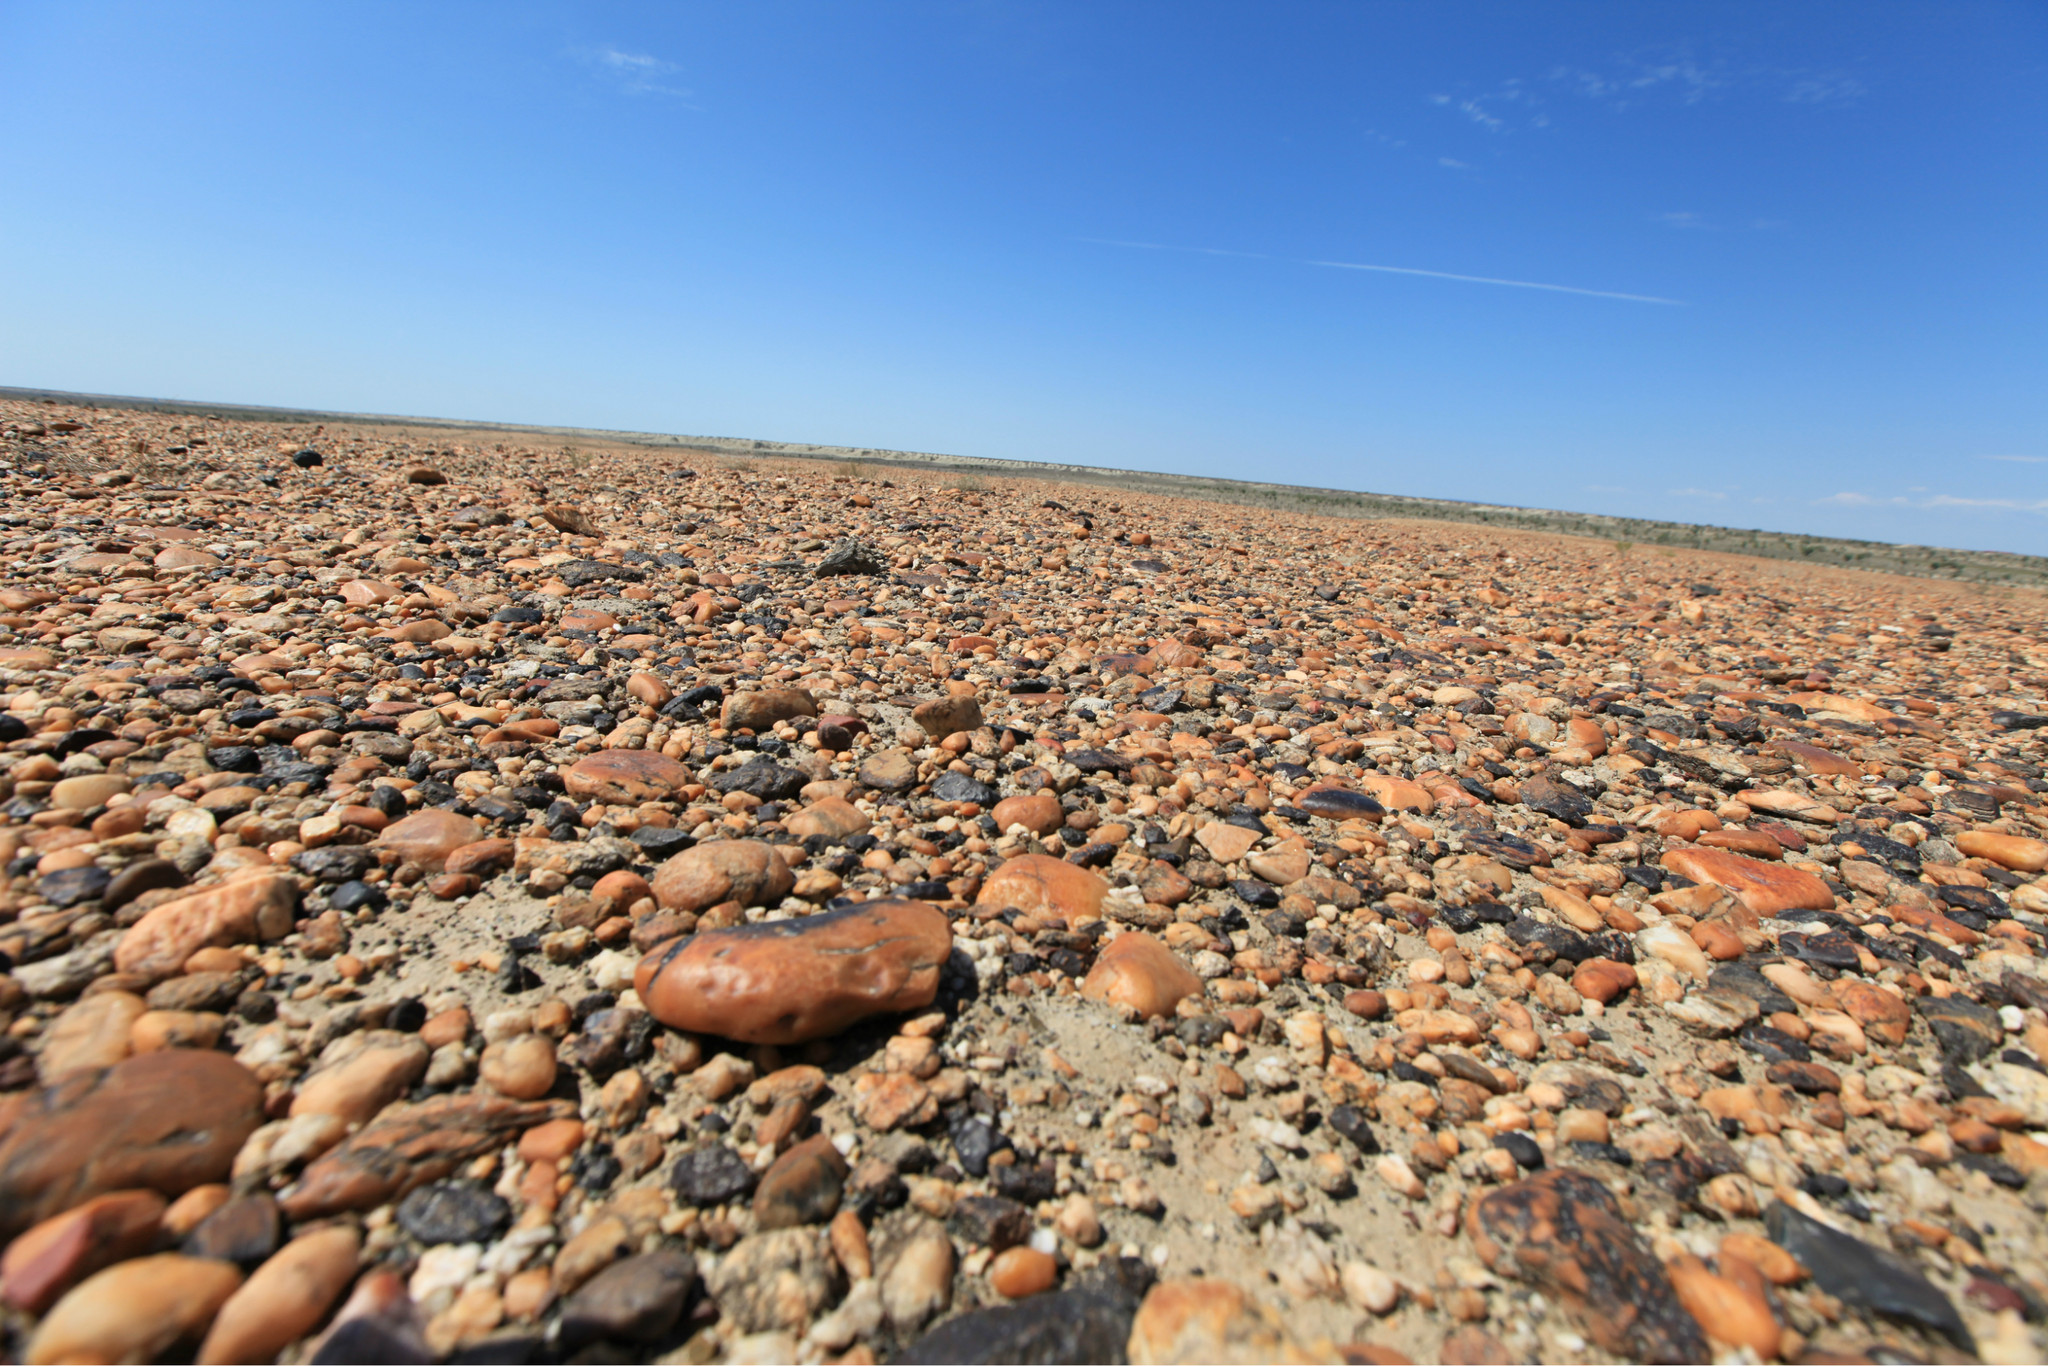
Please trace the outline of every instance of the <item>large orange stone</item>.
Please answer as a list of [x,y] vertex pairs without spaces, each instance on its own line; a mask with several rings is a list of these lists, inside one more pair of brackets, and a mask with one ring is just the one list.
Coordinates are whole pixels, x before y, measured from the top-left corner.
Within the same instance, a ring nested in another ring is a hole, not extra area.
[[842,797],[824,797],[805,808],[784,818],[784,827],[793,836],[804,839],[822,835],[835,843],[869,828],[870,818]]
[[564,787],[570,795],[615,804],[671,800],[680,788],[694,781],[694,775],[686,765],[655,750],[612,749],[599,751],[584,758],[563,772]]
[[441,808],[423,808],[388,826],[379,833],[376,843],[399,853],[404,861],[415,863],[430,872],[441,872],[450,854],[483,838],[483,828],[474,820]]
[[695,912],[728,900],[736,900],[748,905],[774,903],[790,893],[795,880],[788,866],[768,843],[750,840],[722,840],[696,846],[669,859],[658,869],[651,885],[656,900],[664,909]]
[[1163,943],[1149,934],[1133,931],[1118,936],[1100,955],[1079,990],[1084,997],[1127,1007],[1146,1018],[1171,1015],[1182,998],[1202,993],[1202,981]]
[[290,932],[299,889],[292,877],[279,873],[245,877],[153,908],[125,932],[115,952],[115,966],[121,972],[139,974],[154,982],[180,973],[187,959],[202,948],[278,939]]
[[1695,847],[1668,851],[1661,860],[1663,867],[1698,883],[1710,883],[1731,892],[1747,909],[1761,916],[1770,916],[1789,909],[1832,909],[1836,901],[1824,882],[1813,874],[1779,863],[1763,862],[1720,850]]
[[651,1014],[670,1027],[757,1044],[784,1045],[831,1037],[867,1017],[922,1009],[936,997],[941,968],[951,951],[951,929],[945,915],[923,902],[891,899],[818,915],[703,932],[673,940],[648,953],[636,970],[634,987]]
[[1057,798],[1049,793],[1040,793],[1008,797],[998,802],[991,813],[998,830],[1006,832],[1014,825],[1023,825],[1034,834],[1042,837],[1050,835],[1064,823],[1065,815]]
[[1092,871],[1050,856],[1033,854],[1010,859],[983,883],[975,904],[1000,909],[1013,907],[1032,916],[1054,915],[1070,925],[1084,918],[1099,918],[1108,883]]
[[1370,771],[1360,777],[1357,784],[1391,811],[1410,810],[1426,816],[1435,809],[1435,798],[1421,785],[1410,780]]
[[1966,831],[1955,837],[1956,847],[1967,856],[1984,858],[2010,870],[2037,874],[2048,868],[2048,843],[2041,840],[1982,831]]

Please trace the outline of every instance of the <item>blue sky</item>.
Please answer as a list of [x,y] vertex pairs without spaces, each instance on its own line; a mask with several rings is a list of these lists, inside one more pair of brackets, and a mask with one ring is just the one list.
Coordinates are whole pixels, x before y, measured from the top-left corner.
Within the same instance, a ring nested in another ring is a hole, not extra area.
[[1982,548],[2048,552],[2048,8],[2037,4],[1369,4],[123,5],[15,0],[0,7],[0,383],[313,407],[746,436],[1093,463]]

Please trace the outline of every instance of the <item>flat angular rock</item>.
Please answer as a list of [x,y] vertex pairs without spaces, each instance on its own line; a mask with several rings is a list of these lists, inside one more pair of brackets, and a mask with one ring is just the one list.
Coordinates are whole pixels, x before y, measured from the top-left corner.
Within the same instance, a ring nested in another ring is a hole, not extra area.
[[1681,1303],[1652,1250],[1622,1216],[1615,1198],[1597,1180],[1575,1170],[1552,1170],[1484,1194],[1471,1206],[1466,1229],[1482,1260],[1494,1273],[1528,1281],[1563,1304],[1592,1340],[1611,1353],[1642,1361],[1697,1362],[1709,1360],[1708,1344],[1696,1321]]
[[659,947],[644,958],[635,974],[635,988],[653,1016],[671,1027],[753,1043],[788,1044],[834,1036],[863,1018],[924,1008],[936,997],[940,969],[951,950],[951,929],[944,915],[917,901],[883,901],[807,917],[704,932]]
[[1836,899],[1823,881],[1814,875],[1780,863],[1764,862],[1724,851],[1696,847],[1672,850],[1663,855],[1662,866],[1697,883],[1710,883],[1731,892],[1748,910],[1766,918],[1793,909],[1832,910]]
[[1894,1254],[1830,1228],[1777,1200],[1764,1212],[1767,1236],[1809,1270],[1818,1286],[1847,1303],[1942,1334],[1964,1351],[1974,1352],[1977,1346],[1953,1303],[1908,1262]]
[[1153,1278],[1150,1268],[1134,1257],[1111,1260],[1076,1276],[1065,1290],[1032,1299],[1028,1304],[977,1308],[940,1323],[894,1358],[901,1363],[1090,1363],[1124,1361],[1133,1318]]
[[982,725],[981,707],[972,695],[936,698],[921,703],[913,709],[912,718],[932,740],[941,740],[954,733],[975,730]]
[[460,1164],[497,1149],[514,1133],[566,1115],[563,1102],[521,1102],[481,1092],[433,1097],[425,1101],[388,1106],[373,1122],[313,1162],[279,1203],[294,1221],[374,1206],[402,1196],[418,1186],[447,1176]]
[[820,578],[839,576],[872,576],[888,573],[888,565],[879,554],[856,539],[849,538],[834,543],[821,558],[814,570],[814,576]]
[[262,1122],[262,1086],[249,1071],[224,1054],[192,1050],[172,1050],[133,1057],[103,1071],[75,1073],[53,1086],[0,1098],[0,1237],[12,1237],[32,1224],[97,1195],[117,1190],[148,1189],[172,1198],[198,1185],[226,1179],[240,1145]]

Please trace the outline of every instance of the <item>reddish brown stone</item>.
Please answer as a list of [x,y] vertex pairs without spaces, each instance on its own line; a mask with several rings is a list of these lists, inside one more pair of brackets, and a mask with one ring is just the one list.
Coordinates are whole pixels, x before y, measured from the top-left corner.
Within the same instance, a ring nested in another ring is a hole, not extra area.
[[298,885],[282,873],[252,876],[165,903],[150,910],[123,935],[115,955],[116,969],[157,981],[180,972],[187,959],[202,948],[281,938],[291,930],[291,915],[298,902]]
[[1889,1044],[1898,1045],[1904,1042],[1912,1017],[1911,1007],[1897,995],[1878,985],[1844,975],[1829,986],[1841,1009],[1869,1033]]
[[449,874],[468,874],[483,879],[494,876],[512,866],[516,853],[516,845],[511,839],[496,837],[476,841],[459,847],[447,856],[443,870]]
[[365,1209],[400,1197],[415,1187],[446,1176],[459,1165],[503,1146],[513,1135],[547,1121],[569,1117],[567,1102],[523,1102],[477,1092],[433,1097],[423,1102],[391,1106],[364,1128],[316,1160],[306,1170],[300,1182],[278,1202],[295,1223],[352,1209]]
[[1661,860],[1664,867],[1697,883],[1709,883],[1726,889],[1758,916],[1772,916],[1789,909],[1832,909],[1836,901],[1824,882],[1815,875],[1784,864],[1763,862],[1720,850],[1693,847],[1668,851]]
[[201,1184],[224,1180],[244,1140],[262,1121],[262,1086],[252,1074],[225,1054],[193,1050],[172,1050],[135,1056],[103,1071],[76,1073],[47,1088],[12,1094],[0,1101],[0,1236],[11,1236],[52,1215],[108,1191],[149,1189],[171,1198]]
[[0,1259],[0,1302],[39,1316],[71,1285],[105,1266],[145,1251],[157,1236],[166,1207],[164,1197],[151,1189],[108,1192],[42,1221],[9,1244]]
[[745,729],[765,732],[781,721],[817,714],[815,701],[809,693],[796,689],[781,688],[739,694],[727,699],[721,711],[721,724],[730,730]]
[[1573,1170],[1554,1170],[1486,1193],[1471,1205],[1466,1229],[1486,1266],[1497,1274],[1527,1280],[1564,1305],[1600,1347],[1623,1357],[1646,1361],[1688,1362],[1708,1360],[1710,1352],[1698,1325],[1683,1306],[1655,1254],[1624,1218],[1614,1197],[1594,1178]]
[[566,791],[572,796],[617,804],[672,800],[680,788],[695,781],[694,774],[686,765],[655,750],[606,749],[585,757],[561,773]]
[[1085,868],[1045,855],[1032,854],[1010,859],[986,879],[976,898],[976,906],[997,909],[1013,907],[1035,917],[1054,916],[1070,924],[1086,918],[1098,918],[1109,886],[1100,876]]
[[1131,1009],[1146,1018],[1171,1015],[1181,999],[1202,993],[1202,982],[1166,945],[1147,933],[1132,931],[1119,935],[1100,955],[1080,988],[1082,996]]
[[425,808],[394,822],[379,833],[376,842],[379,846],[396,851],[404,861],[413,863],[430,872],[442,872],[447,858],[462,847],[477,842],[482,835],[482,828],[474,820],[440,808]]
[[670,1027],[752,1043],[787,1044],[833,1036],[865,1017],[920,1009],[935,999],[940,969],[951,950],[951,930],[944,915],[921,901],[881,901],[808,917],[700,932],[656,949],[639,964],[634,985],[650,1012]]
[[1021,824],[1034,834],[1042,837],[1051,835],[1064,823],[1065,815],[1056,796],[1042,792],[1005,798],[996,804],[991,814],[999,831],[1007,832],[1011,826]]
[[774,903],[789,894],[795,883],[790,868],[768,843],[750,840],[723,840],[699,845],[674,856],[661,865],[652,882],[653,895],[664,909],[693,912],[731,900],[746,905]]

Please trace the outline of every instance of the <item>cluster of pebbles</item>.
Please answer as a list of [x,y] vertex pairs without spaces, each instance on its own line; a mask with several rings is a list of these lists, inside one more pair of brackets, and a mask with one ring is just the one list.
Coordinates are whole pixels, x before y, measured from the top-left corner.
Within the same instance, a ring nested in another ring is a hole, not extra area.
[[501,1361],[2038,1360],[2048,1292],[2048,842],[2042,601],[1957,586],[1436,524],[1335,522],[1038,482],[597,449],[574,451],[0,403],[0,1353],[19,1361]]

